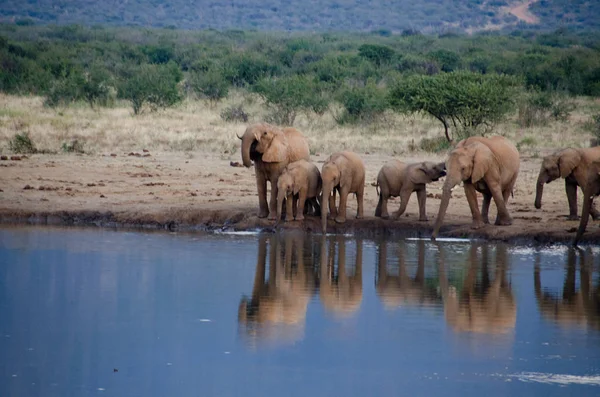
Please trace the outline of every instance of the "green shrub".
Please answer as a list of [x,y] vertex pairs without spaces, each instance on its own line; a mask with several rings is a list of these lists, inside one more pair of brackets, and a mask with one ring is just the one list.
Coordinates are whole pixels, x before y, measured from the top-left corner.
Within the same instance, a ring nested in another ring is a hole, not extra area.
[[364,86],[353,86],[342,89],[337,95],[337,99],[342,105],[344,109],[343,113],[336,117],[336,121],[340,124],[363,122],[368,123],[376,121],[378,117],[382,115],[389,107],[387,96],[387,92],[382,88],[378,87],[373,80],[369,80]]
[[73,73],[67,77],[55,80],[47,94],[44,103],[45,105],[50,107],[65,106],[77,101],[83,99],[83,88],[85,81],[85,77],[79,72],[77,73]]
[[387,64],[391,63],[395,56],[395,51],[391,48],[387,46],[383,45],[367,44],[359,46],[358,50],[359,56],[368,60],[374,64],[378,67]]
[[526,94],[520,101],[518,111],[517,122],[520,127],[531,127],[537,125],[545,125],[552,119],[559,121],[567,121],[571,113],[575,108],[574,102],[564,95],[535,90]]
[[213,105],[228,95],[229,85],[220,71],[216,69],[212,69],[205,72],[191,72],[189,80],[189,84],[193,92],[197,95],[205,98],[210,101]]
[[135,115],[140,113],[145,105],[149,106],[151,111],[172,106],[181,100],[178,84],[181,78],[181,73],[175,64],[171,63],[164,65],[155,65],[145,64],[128,70],[119,87],[119,97],[128,100],[131,104]]
[[269,78],[261,80],[253,87],[253,91],[259,95],[264,99],[267,106],[271,111],[269,118],[273,123],[284,125],[293,125],[298,112],[307,112],[312,111],[321,115],[326,111],[329,105],[329,99],[326,93],[326,85],[318,81],[314,75],[292,75],[287,77],[275,78]]
[[20,134],[15,134],[13,138],[9,142],[9,148],[12,152],[22,154],[29,154],[36,153],[37,151],[32,141],[27,132],[24,132]]
[[62,151],[66,153],[84,153],[83,143],[82,143],[75,139],[76,140],[72,140],[69,142],[64,142],[61,147]]

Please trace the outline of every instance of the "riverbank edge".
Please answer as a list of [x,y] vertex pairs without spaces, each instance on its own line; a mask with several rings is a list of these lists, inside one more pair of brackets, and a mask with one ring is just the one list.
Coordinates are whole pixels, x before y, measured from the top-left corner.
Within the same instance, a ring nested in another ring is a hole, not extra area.
[[[242,211],[233,212],[212,210],[202,211],[189,211],[184,214],[166,212],[150,214],[88,210],[78,211],[0,211],[0,225],[65,226],[79,226],[115,229],[144,230],[162,230],[172,232],[202,232],[245,231],[274,232],[278,230],[301,230],[305,232],[320,233],[320,219],[315,217],[306,217],[304,222],[291,222],[283,223],[276,229],[273,221],[262,219]],[[501,227],[489,225],[477,230],[471,229],[469,225],[448,223],[442,227],[439,237],[460,238],[533,245],[544,244],[570,244],[575,236],[574,229],[562,230],[527,231],[520,226]],[[327,234],[347,234],[365,238],[376,238],[384,236],[403,237],[430,238],[432,231],[432,221],[425,222],[403,219],[396,221],[370,217],[363,219],[348,219],[345,224],[337,224],[329,220]],[[583,235],[582,244],[600,243],[600,229],[593,224],[588,226],[588,231]]]

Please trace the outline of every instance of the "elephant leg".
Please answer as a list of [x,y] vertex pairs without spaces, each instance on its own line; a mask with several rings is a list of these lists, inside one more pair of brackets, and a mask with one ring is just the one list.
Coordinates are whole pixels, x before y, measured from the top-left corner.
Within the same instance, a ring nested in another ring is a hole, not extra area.
[[428,218],[426,214],[426,201],[427,195],[425,187],[424,189],[420,189],[416,191],[419,208],[419,221],[428,221]]
[[286,216],[285,221],[288,222],[292,220],[293,218],[293,211],[294,201],[292,197],[292,195],[288,195],[286,199],[286,204],[285,202],[286,208]]
[[491,194],[486,192],[487,193],[483,193],[482,212],[481,211],[482,217],[482,219],[485,224],[489,224],[489,209],[492,197],[492,195]]
[[403,190],[400,193],[400,197],[401,201],[399,209],[393,214],[393,219],[397,220],[405,211],[407,207],[408,202],[413,191]]
[[305,203],[306,201],[306,196],[307,196],[306,192],[303,188],[299,193],[298,203],[296,216],[295,217],[296,220],[300,221],[304,220],[304,215],[303,217]]
[[512,225],[512,219],[506,207],[506,202],[505,202],[503,193],[498,185],[493,185],[487,184],[492,194],[497,210],[497,217],[494,225]]
[[470,183],[464,182],[464,189],[467,200],[472,214],[472,228],[477,229],[483,227],[484,225],[479,209],[477,199],[477,194],[475,187]]
[[267,195],[267,179],[263,173],[255,169],[258,195],[259,201],[259,211],[258,218],[266,218],[269,214],[269,208],[266,197]]
[[569,182],[565,179],[565,189],[568,201],[569,209],[569,213],[568,220],[578,220],[579,218],[577,211],[577,185]]
[[364,182],[358,189],[356,193],[357,203],[357,212],[356,219],[362,219],[364,216],[364,210],[363,206],[364,200]]
[[277,194],[278,190],[277,185],[277,181],[275,180],[276,181],[271,180],[271,190],[269,206],[269,212],[268,219],[270,220],[274,220],[276,219],[277,209]]
[[346,210],[347,200],[349,193],[349,189],[347,188],[342,188],[339,193],[340,197],[340,201],[338,209],[338,213],[336,217],[335,218],[335,222],[340,223],[345,223],[346,219]]

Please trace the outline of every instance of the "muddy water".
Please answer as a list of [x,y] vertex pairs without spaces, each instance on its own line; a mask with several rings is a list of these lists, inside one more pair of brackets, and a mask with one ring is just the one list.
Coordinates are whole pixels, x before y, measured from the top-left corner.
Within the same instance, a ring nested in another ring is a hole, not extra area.
[[207,396],[458,395],[462,396],[600,394],[600,253],[595,247],[580,251],[562,247],[533,248],[463,241],[432,242],[420,240],[362,240],[351,237],[289,234],[223,235],[150,234],[86,229],[0,228],[0,396]]

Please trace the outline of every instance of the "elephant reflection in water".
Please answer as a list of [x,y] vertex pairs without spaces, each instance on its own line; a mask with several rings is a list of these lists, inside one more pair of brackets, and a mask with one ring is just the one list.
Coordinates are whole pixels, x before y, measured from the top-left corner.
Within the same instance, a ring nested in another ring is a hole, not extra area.
[[[589,326],[594,329],[600,329],[600,280],[594,288],[593,283],[593,254],[589,249],[585,251],[573,247],[568,248],[565,278],[561,298],[558,293],[551,292],[542,287],[539,252],[536,256],[534,268],[534,288],[539,311],[543,317],[555,322],[560,326],[585,328]],[[579,289],[576,285],[577,273],[577,259],[579,255]]]
[[363,245],[362,240],[356,239],[356,252],[354,268],[350,269],[346,269],[346,239],[342,236],[337,235],[329,240],[329,249],[327,249],[327,239],[324,235],[321,239],[320,266],[320,280],[319,284],[320,300],[325,309],[337,315],[344,316],[349,316],[355,313],[358,309],[362,301],[362,257]]
[[441,305],[441,298],[435,286],[428,285],[425,275],[425,241],[420,240],[416,243],[417,247],[417,267],[415,277],[411,278],[408,273],[406,262],[408,248],[405,241],[398,242],[397,252],[398,256],[398,270],[397,275],[393,274],[388,258],[388,243],[383,240],[379,246],[377,269],[376,291],[382,302],[386,308],[391,309],[399,307],[404,304],[412,306],[434,306]]
[[[469,258],[466,275],[463,280],[463,286],[460,292],[449,283],[446,273],[444,253],[440,246],[439,253],[440,257],[439,268],[440,287],[442,294],[446,321],[455,331],[491,334],[504,334],[512,331],[516,323],[516,305],[511,286],[506,277],[506,272],[508,267],[506,245],[498,245],[496,249],[494,275],[490,280],[489,261],[489,249],[487,245],[472,243],[469,252]],[[481,258],[478,258],[477,251],[481,246]],[[478,274],[481,267],[481,278],[478,280]]]
[[[239,324],[245,331],[251,342],[263,341],[268,342],[293,342],[299,340],[303,337],[305,321],[308,303],[315,291],[316,281],[312,256],[308,260],[304,253],[312,255],[312,247],[305,247],[305,240],[303,234],[297,235],[287,234],[283,236],[274,235],[270,236],[260,235],[259,240],[258,255],[253,288],[250,298],[242,297],[238,310],[238,318]],[[269,246],[269,270],[267,278],[267,246]]]

